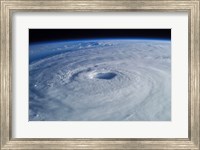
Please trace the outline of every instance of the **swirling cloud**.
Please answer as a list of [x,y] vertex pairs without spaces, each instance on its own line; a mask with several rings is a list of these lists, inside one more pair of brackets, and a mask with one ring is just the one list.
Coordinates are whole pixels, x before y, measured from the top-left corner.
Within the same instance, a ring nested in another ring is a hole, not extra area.
[[29,86],[29,120],[62,121],[158,121],[166,121],[171,119],[171,42],[159,40],[138,40],[134,39],[112,40],[93,40],[47,43],[30,45]]

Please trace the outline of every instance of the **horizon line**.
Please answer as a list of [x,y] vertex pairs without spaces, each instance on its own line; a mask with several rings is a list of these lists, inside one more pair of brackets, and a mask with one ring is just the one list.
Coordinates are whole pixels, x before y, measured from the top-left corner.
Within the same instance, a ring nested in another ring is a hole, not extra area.
[[44,41],[34,42],[30,42],[29,40],[29,45],[41,44],[50,43],[54,42],[54,43],[69,42],[74,42],[78,41],[76,42],[83,41],[90,41],[105,40],[144,40],[153,41],[157,40],[162,41],[171,41],[171,39],[165,38],[167,39],[163,38],[159,39],[161,38],[93,38],[95,39],[89,38],[85,38],[83,39],[73,39],[67,40],[69,39],[55,40]]

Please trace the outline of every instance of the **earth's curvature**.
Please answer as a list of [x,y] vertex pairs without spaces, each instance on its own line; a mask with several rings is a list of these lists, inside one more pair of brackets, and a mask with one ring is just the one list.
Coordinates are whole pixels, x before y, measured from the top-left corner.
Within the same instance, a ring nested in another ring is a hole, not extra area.
[[56,42],[42,43],[34,44],[30,44],[29,49],[29,120],[32,121],[167,121],[171,120],[171,42],[166,40],[136,39],[101,39],[97,40],[64,41]]

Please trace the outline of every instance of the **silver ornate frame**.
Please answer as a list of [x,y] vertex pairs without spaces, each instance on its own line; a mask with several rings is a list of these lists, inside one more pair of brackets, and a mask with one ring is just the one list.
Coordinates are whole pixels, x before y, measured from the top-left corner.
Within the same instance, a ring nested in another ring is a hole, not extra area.
[[[200,0],[125,0],[73,0],[0,0],[1,4],[0,11],[1,15],[0,38],[1,42],[0,55],[0,129],[0,149],[4,150],[17,149],[192,149],[200,149],[199,139],[200,139],[199,97],[200,90],[199,83],[200,70],[199,65],[200,61],[199,52],[199,39],[200,41],[199,32],[199,11],[200,9],[199,4]],[[188,50],[189,54],[188,58],[189,62],[189,90],[188,88],[189,96],[189,106],[188,104],[189,112],[189,131],[188,129],[189,136],[188,138],[160,139],[147,138],[141,139],[124,139],[120,138],[110,139],[100,139],[96,138],[84,139],[76,139],[70,138],[66,139],[52,138],[37,139],[29,138],[28,139],[12,138],[12,96],[12,45],[12,18],[13,13],[21,11],[28,12],[33,11],[43,11],[47,12],[58,11],[66,12],[85,11],[116,11],[120,12],[125,11],[137,11],[141,12],[143,11],[150,12],[154,11],[167,12],[172,12],[183,11],[188,12],[189,16],[189,40],[189,46]]]

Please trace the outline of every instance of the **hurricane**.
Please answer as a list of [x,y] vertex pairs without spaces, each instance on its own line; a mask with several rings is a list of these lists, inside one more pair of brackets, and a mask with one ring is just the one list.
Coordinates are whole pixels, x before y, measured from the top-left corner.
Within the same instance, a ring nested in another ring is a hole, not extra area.
[[92,40],[81,40],[61,41],[37,43],[29,45],[29,120],[32,121],[171,121],[171,40],[149,39],[94,39]]

